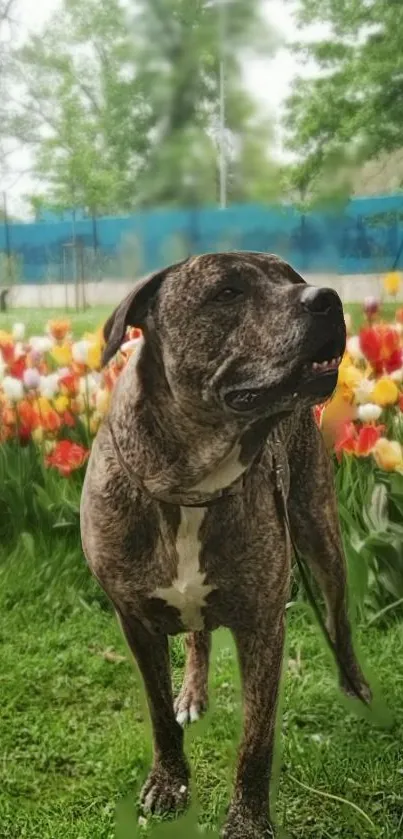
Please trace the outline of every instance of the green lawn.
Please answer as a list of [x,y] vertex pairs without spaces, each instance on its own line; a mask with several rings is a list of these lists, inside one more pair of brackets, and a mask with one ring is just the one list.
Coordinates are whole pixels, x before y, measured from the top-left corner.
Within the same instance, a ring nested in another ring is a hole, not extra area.
[[43,334],[48,321],[54,318],[67,318],[71,321],[75,337],[79,337],[85,331],[90,331],[99,327],[107,318],[113,310],[113,306],[104,305],[88,308],[86,311],[77,313],[73,311],[67,312],[63,309],[59,308],[50,309],[36,308],[32,309],[24,308],[13,308],[5,313],[0,313],[0,329],[9,330],[15,322],[22,322],[25,324],[30,335],[38,335]]
[[[25,322],[30,334],[42,334],[47,323],[52,318],[67,317],[71,319],[75,336],[80,336],[84,331],[98,328],[107,318],[113,310],[113,306],[103,305],[90,308],[81,313],[67,312],[63,309],[33,309],[15,308],[6,313],[0,314],[0,329],[10,329],[16,321]],[[358,304],[349,304],[344,308],[351,313],[354,325],[357,329],[362,321],[362,306]],[[383,314],[386,319],[392,319],[396,308],[395,304],[386,302],[383,306]]]
[[[136,795],[150,761],[150,737],[141,692],[116,622],[88,571],[80,554],[62,541],[48,557],[38,543],[36,550],[27,542],[27,552],[0,558],[0,673],[1,687],[0,836],[9,839],[125,839],[137,835]],[[287,828],[287,835],[312,839],[371,839],[395,839],[403,833],[403,669],[402,665],[403,625],[396,625],[382,632],[374,628],[360,631],[360,642],[368,665],[382,685],[383,694],[397,722],[391,730],[356,715],[339,694],[330,662],[309,613],[289,610],[288,652],[283,705],[279,783],[276,808],[279,821]],[[199,821],[207,832],[216,829],[228,799],[228,786],[239,729],[239,694],[233,650],[227,633],[216,634],[216,652],[212,669],[212,707],[205,722],[199,723],[187,736],[187,750],[191,758]],[[172,649],[175,686],[179,685],[183,654],[180,640],[175,640]],[[196,829],[177,823],[172,837],[196,837]],[[138,834],[160,836],[154,825]],[[356,804],[364,813],[360,814],[350,804]],[[116,807],[120,824],[116,829]]]

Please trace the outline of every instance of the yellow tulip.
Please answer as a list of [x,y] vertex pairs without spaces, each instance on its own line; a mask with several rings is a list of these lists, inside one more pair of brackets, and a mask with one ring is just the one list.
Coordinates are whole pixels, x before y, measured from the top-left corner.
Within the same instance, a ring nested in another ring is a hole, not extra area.
[[13,344],[14,342],[12,334],[7,332],[3,330],[0,330],[0,345],[3,344],[7,345],[8,344]]
[[66,344],[56,345],[51,349],[51,355],[55,362],[61,367],[69,367],[72,361],[72,354],[70,345]]
[[69,400],[67,396],[61,396],[57,397],[54,401],[54,407],[57,412],[57,413],[62,414],[66,412],[64,411],[67,411],[69,407]]
[[45,415],[52,410],[52,407],[50,401],[46,398],[41,396],[37,399],[36,404],[38,408],[39,413],[43,416]]
[[90,433],[95,436],[99,428],[102,418],[97,412],[95,412],[90,419],[89,426]]
[[325,441],[326,447],[330,450],[332,449],[338,436],[340,428],[347,422],[353,420],[356,415],[356,408],[344,398],[343,390],[337,390],[333,397],[323,410],[321,422],[321,431]]
[[78,395],[72,400],[71,405],[71,411],[76,414],[83,414],[85,411],[85,401],[82,395]]
[[399,397],[399,391],[397,386],[393,380],[387,377],[379,379],[376,383],[371,395],[370,401],[382,407],[393,405],[396,403]]
[[101,388],[97,391],[96,398],[96,408],[98,412],[103,417],[107,412],[109,408],[111,394],[106,388]]
[[102,356],[101,344],[98,342],[92,342],[88,350],[87,362],[87,366],[92,370],[99,370],[101,366],[101,354]]
[[386,438],[381,437],[376,444],[373,451],[373,455],[378,466],[385,471],[401,471],[403,468],[403,452],[402,447],[398,441],[390,441]]
[[391,272],[384,277],[384,288],[387,294],[392,296],[396,296],[399,290],[400,286],[400,274],[397,272]]
[[30,432],[34,441],[38,445],[42,443],[44,437],[44,433],[43,428],[39,427]]
[[350,390],[354,390],[360,383],[363,377],[363,373],[354,366],[350,364],[349,366],[340,366],[339,370],[338,381],[338,385],[347,387]]

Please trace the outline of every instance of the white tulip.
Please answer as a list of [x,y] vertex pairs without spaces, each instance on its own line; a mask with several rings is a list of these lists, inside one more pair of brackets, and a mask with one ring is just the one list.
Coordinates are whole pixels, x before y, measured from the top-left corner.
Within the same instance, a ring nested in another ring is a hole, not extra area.
[[368,403],[359,406],[357,411],[358,417],[362,422],[372,422],[378,420],[381,415],[382,411],[381,407],[373,403]]
[[32,336],[29,341],[29,344],[32,350],[39,353],[44,354],[50,351],[54,345],[54,341],[50,337],[46,336]]
[[355,400],[358,405],[367,403],[371,402],[371,395],[373,391],[374,387],[374,381],[367,378],[363,378],[356,387],[354,391]]
[[16,342],[14,348],[14,358],[17,359],[25,355],[25,350],[23,344],[20,342]]
[[58,373],[54,373],[46,376],[41,376],[39,388],[41,395],[47,399],[52,399],[59,390],[59,377]]
[[350,333],[352,328],[352,318],[350,313],[348,312],[344,312],[344,319],[347,333]]
[[4,360],[1,350],[0,351],[0,382],[4,377],[5,371],[7,366]]
[[403,380],[403,368],[399,368],[401,369],[396,370],[389,374],[389,378],[390,378],[395,382],[400,384]]
[[73,360],[77,363],[85,365],[87,363],[90,346],[90,342],[84,339],[76,342],[72,345],[72,354]]
[[7,398],[11,401],[18,401],[22,399],[24,394],[23,387],[21,380],[11,376],[5,376],[2,382],[2,388]]
[[81,395],[86,396],[87,392],[90,395],[97,392],[99,385],[99,378],[93,374],[89,374],[85,376],[81,376],[79,382],[79,390]]
[[23,341],[25,336],[25,325],[22,323],[15,323],[12,328],[12,336],[15,342],[16,341]]
[[348,353],[353,360],[360,360],[364,358],[363,354],[361,350],[359,340],[359,336],[354,335],[347,339],[346,348]]

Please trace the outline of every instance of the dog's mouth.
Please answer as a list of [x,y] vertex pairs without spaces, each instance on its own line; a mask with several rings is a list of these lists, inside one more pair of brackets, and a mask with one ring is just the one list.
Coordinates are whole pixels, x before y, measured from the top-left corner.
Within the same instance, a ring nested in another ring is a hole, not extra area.
[[228,408],[239,413],[245,413],[264,410],[270,404],[274,404],[279,400],[290,394],[294,398],[306,396],[320,401],[330,396],[336,387],[339,366],[341,362],[345,346],[345,337],[339,336],[329,340],[316,349],[309,360],[299,364],[294,373],[278,385],[267,387],[231,389],[224,394],[224,401]]
[[344,349],[341,345],[342,342],[330,339],[315,352],[314,360],[304,363],[303,368],[304,374],[313,377],[324,376],[336,373],[341,362]]

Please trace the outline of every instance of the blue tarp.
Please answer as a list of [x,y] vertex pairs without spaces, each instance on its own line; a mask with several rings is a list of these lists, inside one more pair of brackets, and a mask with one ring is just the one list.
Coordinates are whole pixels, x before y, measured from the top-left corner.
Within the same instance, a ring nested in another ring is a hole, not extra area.
[[[403,194],[390,196],[352,200],[341,209],[302,214],[292,207],[273,207],[257,205],[234,205],[225,210],[214,208],[195,208],[179,210],[154,210],[121,217],[85,218],[83,213],[77,213],[74,224],[71,213],[65,213],[62,220],[50,215],[35,223],[13,223],[9,225],[9,242],[21,282],[37,283],[63,280],[63,262],[66,275],[71,279],[72,265],[72,249],[68,247],[75,235],[87,255],[96,245],[97,263],[105,277],[137,276],[190,254],[222,250],[258,250],[278,253],[301,271],[320,272],[327,271],[352,274],[375,273],[389,270],[393,267],[403,239]],[[6,232],[4,224],[0,223],[0,253],[6,251]],[[89,279],[93,268],[86,264],[85,273]],[[397,267],[403,269],[403,247]]]

